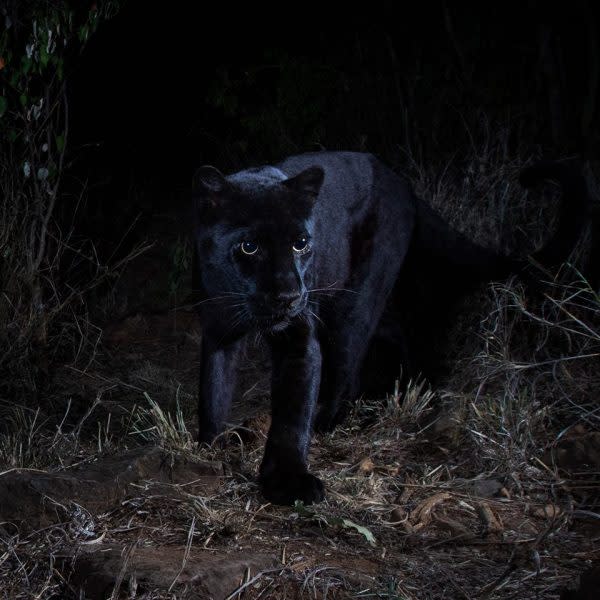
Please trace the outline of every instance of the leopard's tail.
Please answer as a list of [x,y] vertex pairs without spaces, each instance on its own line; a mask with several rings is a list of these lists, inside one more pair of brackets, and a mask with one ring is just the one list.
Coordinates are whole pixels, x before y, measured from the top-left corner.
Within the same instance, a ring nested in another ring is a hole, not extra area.
[[567,260],[590,219],[591,213],[591,201],[585,179],[580,172],[566,163],[554,161],[544,161],[526,168],[520,174],[520,182],[524,187],[529,188],[545,181],[551,181],[559,184],[562,191],[562,197],[557,221],[558,226],[555,232],[545,245],[531,255],[534,260],[544,266],[555,266]]

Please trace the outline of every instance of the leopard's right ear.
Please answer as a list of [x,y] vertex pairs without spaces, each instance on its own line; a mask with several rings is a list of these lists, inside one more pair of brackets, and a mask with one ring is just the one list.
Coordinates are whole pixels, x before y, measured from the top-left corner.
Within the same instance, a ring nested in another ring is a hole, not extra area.
[[197,170],[192,179],[192,197],[197,200],[201,200],[208,201],[212,207],[216,207],[220,205],[230,186],[224,175],[217,169],[211,166],[203,166]]

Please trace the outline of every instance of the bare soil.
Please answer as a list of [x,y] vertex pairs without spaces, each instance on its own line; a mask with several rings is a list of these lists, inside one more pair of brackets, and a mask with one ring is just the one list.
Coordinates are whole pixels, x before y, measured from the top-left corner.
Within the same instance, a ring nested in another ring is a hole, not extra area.
[[[569,585],[574,589],[578,575],[596,564],[600,550],[598,520],[596,513],[582,508],[598,490],[600,437],[582,427],[564,440],[546,463],[532,464],[528,480],[509,472],[474,472],[469,448],[461,448],[461,419],[449,409],[425,420],[431,427],[409,422],[392,400],[361,402],[348,422],[332,434],[315,437],[310,466],[327,484],[327,501],[315,506],[278,507],[266,504],[254,482],[268,426],[267,392],[268,362],[259,350],[250,348],[229,432],[213,449],[158,447],[139,435],[121,435],[124,421],[105,437],[104,449],[59,471],[11,470],[0,475],[0,518],[3,535],[14,539],[14,551],[1,557],[5,564],[19,558],[19,544],[34,543],[52,553],[56,594],[95,598],[557,598]],[[178,401],[192,431],[199,329],[192,312],[136,314],[107,329],[106,367],[78,373],[70,383],[83,395],[101,398],[96,408],[99,423],[105,423],[108,415],[131,415],[146,393],[167,410],[174,410]],[[9,584],[4,597],[20,596]],[[591,598],[571,592],[563,598]]]
[[[240,371],[240,386],[227,431],[211,449],[195,446],[200,326],[182,291],[165,298],[171,270],[169,245],[180,232],[172,222],[166,232],[157,232],[158,247],[136,261],[118,285],[115,309],[118,314],[104,329],[96,355],[54,373],[55,396],[47,399],[47,414],[64,416],[46,427],[51,431],[41,443],[38,413],[30,417],[31,433],[22,428],[11,449],[20,458],[25,452],[36,468],[8,468],[0,476],[0,598],[95,598],[294,599],[306,598],[471,599],[537,599],[587,600],[598,597],[600,546],[600,435],[586,418],[528,452],[530,440],[513,438],[513,430],[532,435],[543,407],[532,407],[532,420],[500,411],[502,390],[492,386],[476,396],[457,379],[428,400],[427,387],[414,386],[412,397],[361,400],[344,425],[331,434],[315,436],[310,457],[311,469],[326,482],[327,499],[317,506],[270,506],[261,496],[255,480],[268,428],[269,361],[262,347],[250,345]],[[476,430],[466,414],[474,415],[484,426]],[[573,372],[564,367],[564,376],[573,380]]]

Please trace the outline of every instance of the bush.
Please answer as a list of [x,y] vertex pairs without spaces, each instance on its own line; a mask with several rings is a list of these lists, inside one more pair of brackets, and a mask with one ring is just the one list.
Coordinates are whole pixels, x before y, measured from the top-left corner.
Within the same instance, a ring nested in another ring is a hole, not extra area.
[[6,141],[0,147],[0,394],[11,396],[18,389],[36,390],[51,357],[64,350],[67,340],[70,354],[81,347],[81,339],[89,328],[79,323],[85,293],[103,271],[98,269],[88,281],[74,283],[68,280],[62,267],[66,252],[85,261],[97,262],[89,247],[75,241],[72,230],[62,231],[56,219],[58,208],[64,200],[63,185],[68,155],[69,113],[67,90],[68,69],[97,27],[119,9],[119,0],[110,0],[92,5],[88,10],[76,12],[65,2],[18,2],[14,0],[3,7],[4,30],[0,37],[0,138]]

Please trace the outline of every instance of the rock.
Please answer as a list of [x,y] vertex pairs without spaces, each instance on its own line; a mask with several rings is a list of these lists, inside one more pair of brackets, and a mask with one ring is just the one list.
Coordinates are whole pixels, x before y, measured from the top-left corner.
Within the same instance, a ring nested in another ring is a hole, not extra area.
[[146,481],[174,484],[193,483],[185,489],[191,492],[216,488],[220,481],[223,466],[218,462],[198,462],[170,454],[159,448],[144,447],[128,451],[116,456],[103,457],[94,462],[66,471],[56,473],[14,469],[0,475],[0,521],[9,521],[29,529],[47,526],[64,518],[64,505],[74,502],[92,513],[103,512],[119,503],[134,490],[131,485]]
[[492,479],[483,479],[479,480],[474,480],[470,481],[467,487],[468,494],[482,498],[492,498],[500,494],[504,486],[500,481]]
[[[88,600],[104,600],[109,597],[122,597],[117,593],[111,596],[116,584],[121,581],[120,589],[126,591],[130,581],[135,581],[137,597],[152,592],[167,592],[171,586],[173,597],[208,600],[222,600],[235,591],[242,583],[245,576],[251,578],[263,570],[276,569],[278,562],[273,556],[252,552],[210,553],[206,551],[192,550],[184,561],[186,546],[141,547],[125,548],[107,545],[81,553],[74,560],[73,571],[69,583],[73,589]],[[73,557],[63,557],[63,561],[72,561]]]

